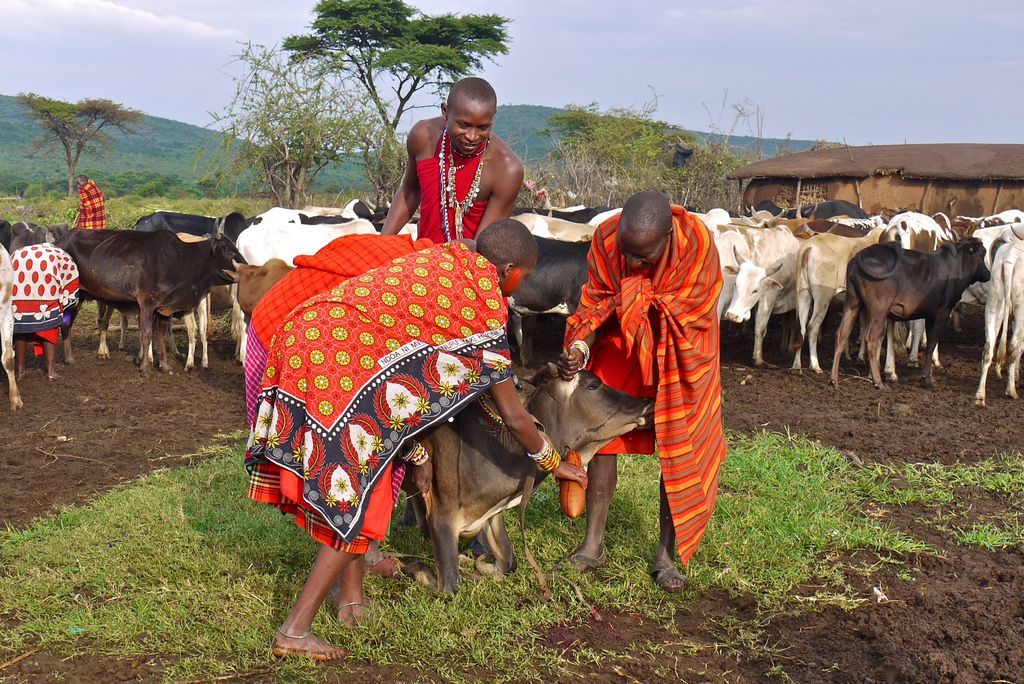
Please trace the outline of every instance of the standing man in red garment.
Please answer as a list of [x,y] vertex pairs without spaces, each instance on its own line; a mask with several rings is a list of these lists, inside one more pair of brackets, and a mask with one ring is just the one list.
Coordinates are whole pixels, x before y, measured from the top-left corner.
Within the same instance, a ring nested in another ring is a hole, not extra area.
[[80,205],[75,227],[91,230],[98,230],[105,229],[105,197],[94,182],[84,175],[79,175],[76,180],[79,193],[79,201]]
[[408,164],[400,186],[394,196],[382,229],[383,236],[397,234],[419,208],[418,236],[440,243],[463,238],[473,238],[478,229],[510,216],[522,184],[524,172],[522,162],[505,142],[492,134],[497,102],[495,91],[485,79],[470,77],[459,81],[451,88],[446,102],[441,104],[441,116],[419,122],[412,127],[407,140]]

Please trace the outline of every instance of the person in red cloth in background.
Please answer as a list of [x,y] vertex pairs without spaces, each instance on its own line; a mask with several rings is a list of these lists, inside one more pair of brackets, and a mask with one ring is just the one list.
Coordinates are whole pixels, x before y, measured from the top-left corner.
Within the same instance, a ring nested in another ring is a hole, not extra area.
[[[11,295],[14,321],[14,338],[16,373],[18,378],[23,376],[28,344],[33,343],[37,355],[44,355],[48,378],[56,380],[56,350],[62,328],[67,337],[78,307],[79,271],[73,259],[63,250],[47,243],[18,248],[11,255],[14,277]],[[65,353],[69,354],[70,345],[66,342]]]
[[[537,244],[525,226],[509,219],[482,229],[475,243],[451,242],[398,258],[300,304],[275,328],[245,461],[250,478],[249,497],[288,513],[320,544],[316,559],[294,606],[278,630],[271,649],[275,656],[338,660],[348,653],[312,635],[313,619],[330,591],[367,549],[370,540],[385,537],[394,500],[391,473],[397,458],[407,458],[406,447],[419,434],[447,420],[487,392],[513,437],[539,469],[586,486],[586,472],[565,461],[541,435],[520,401],[513,382],[503,297],[513,293],[536,266]],[[422,461],[430,457],[420,448]]]
[[79,213],[74,227],[92,230],[105,229],[105,200],[102,193],[93,181],[84,175],[78,175],[77,184],[79,195]]
[[673,562],[676,550],[684,566],[696,550],[713,511],[718,484],[718,470],[727,452],[722,425],[717,304],[722,285],[717,249],[705,224],[657,192],[640,192],[626,202],[620,215],[603,223],[594,234],[588,258],[589,274],[577,311],[566,322],[565,349],[558,363],[560,374],[566,381],[587,366],[608,385],[630,394],[655,399],[655,431],[636,431],[610,442],[589,463],[590,484],[586,492],[587,526],[583,543],[568,560],[579,570],[593,570],[605,563],[604,534],[611,496],[617,481],[617,454],[654,454],[656,446],[661,465],[660,540],[651,568],[651,577],[660,588],[671,593],[682,589],[687,582]]
[[407,140],[408,164],[381,231],[383,235],[397,234],[419,209],[418,236],[440,243],[463,238],[473,238],[478,229],[510,216],[523,181],[523,164],[508,145],[492,133],[497,104],[495,91],[485,79],[469,77],[454,84],[441,108],[441,116],[418,122],[411,129]]

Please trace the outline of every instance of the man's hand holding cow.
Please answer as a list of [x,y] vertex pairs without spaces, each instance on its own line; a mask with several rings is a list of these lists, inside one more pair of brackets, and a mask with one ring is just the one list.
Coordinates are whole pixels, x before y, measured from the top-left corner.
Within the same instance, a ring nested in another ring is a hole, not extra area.
[[563,461],[551,472],[557,479],[574,481],[578,484],[585,490],[588,485],[588,476],[586,470],[579,466]]
[[558,373],[562,380],[569,381],[573,379],[583,367],[584,355],[582,351],[577,348],[571,348],[563,351],[557,362]]

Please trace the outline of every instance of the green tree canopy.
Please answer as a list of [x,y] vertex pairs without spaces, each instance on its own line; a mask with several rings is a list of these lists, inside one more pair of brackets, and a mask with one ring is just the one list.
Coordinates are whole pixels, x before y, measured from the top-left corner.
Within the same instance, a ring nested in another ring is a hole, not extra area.
[[106,99],[84,99],[74,103],[54,99],[31,93],[18,94],[17,100],[43,130],[41,135],[32,145],[33,153],[40,151],[52,155],[62,150],[68,171],[68,197],[75,196],[74,179],[81,155],[87,150],[99,153],[111,150],[111,141],[107,131],[113,129],[126,133],[136,133],[136,126],[143,121],[143,113]]
[[315,57],[326,71],[339,71],[356,79],[365,89],[383,125],[392,131],[396,130],[414,95],[425,88],[433,88],[438,91],[455,80],[481,67],[483,60],[507,53],[508,19],[495,14],[477,15],[424,15],[402,0],[322,0],[316,5],[311,34],[286,38],[283,47],[298,57]]
[[265,182],[279,205],[296,208],[307,202],[309,190],[318,174],[329,164],[349,156],[358,149],[364,131],[372,124],[374,117],[356,89],[338,75],[324,75],[308,60],[289,60],[277,50],[254,44],[246,44],[238,58],[247,73],[237,79],[234,97],[223,113],[214,116],[225,134],[220,139],[220,160],[226,162],[227,169],[216,169],[224,177],[236,177],[252,171]]

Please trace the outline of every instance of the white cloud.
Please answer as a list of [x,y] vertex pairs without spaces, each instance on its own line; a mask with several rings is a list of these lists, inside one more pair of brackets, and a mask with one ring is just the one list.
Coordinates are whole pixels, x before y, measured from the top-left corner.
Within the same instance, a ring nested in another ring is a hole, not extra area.
[[46,36],[52,36],[54,32],[71,33],[94,37],[99,41],[113,39],[112,33],[137,35],[141,33],[206,40],[238,40],[244,38],[243,34],[235,30],[218,28],[202,22],[130,7],[108,0],[6,0],[3,15],[8,33],[12,31],[34,31]]

